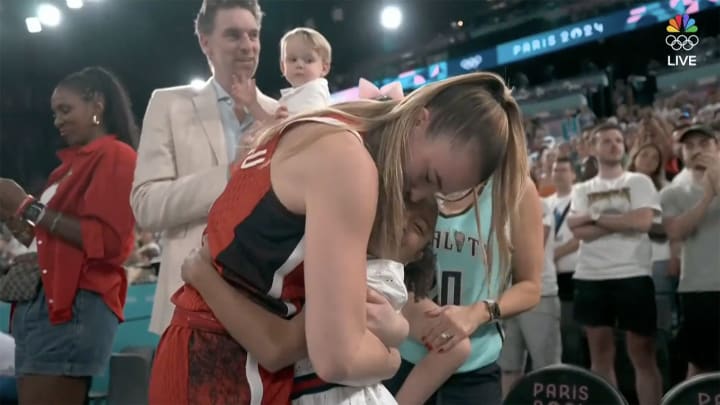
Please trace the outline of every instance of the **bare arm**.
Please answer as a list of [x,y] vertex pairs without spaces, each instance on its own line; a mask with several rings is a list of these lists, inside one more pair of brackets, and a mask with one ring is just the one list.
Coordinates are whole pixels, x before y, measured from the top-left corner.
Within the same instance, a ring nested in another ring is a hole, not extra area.
[[209,168],[181,178],[177,171],[175,149],[171,132],[170,111],[170,102],[167,93],[155,92],[150,99],[144,119],[138,152],[138,157],[130,201],[138,226],[149,231],[161,231],[205,218],[211,206],[225,187],[228,175],[228,165],[222,165]]
[[614,214],[601,212],[595,224],[614,233],[648,233],[655,217],[656,209],[660,211],[660,197],[657,191],[649,177],[644,175],[633,175],[628,182],[629,198],[632,203],[631,211],[620,214]]
[[[209,252],[205,248],[187,257],[182,266],[183,280],[197,289],[216,317],[234,339],[258,360],[259,364],[269,371],[274,372],[291,365],[302,359],[307,358],[307,344],[305,336],[305,311],[301,312],[289,320],[273,314],[227,283],[211,264]],[[398,346],[407,335],[408,324],[402,315],[398,314],[394,318],[402,318],[388,326],[380,316],[374,317],[374,313],[389,310],[395,312],[388,302],[377,303],[369,296],[371,302],[368,306],[368,328],[378,336],[388,335],[395,336],[385,330],[402,334],[402,338],[396,337],[390,342],[384,342],[390,347]]]
[[409,331],[409,323],[402,314],[396,313],[390,320],[387,325],[381,325],[376,328],[370,322],[368,325],[368,329],[374,334],[388,347],[399,347],[404,342],[408,335]]
[[554,253],[554,260],[556,261],[574,252],[578,249],[579,245],[579,240],[574,237],[565,243],[555,248]]
[[371,288],[369,288],[367,302],[367,328],[374,334],[388,347],[399,347],[402,342],[407,338],[409,327],[408,322],[402,314],[397,312],[387,300],[384,296]]
[[569,214],[566,220],[569,228],[572,230],[575,228],[591,224],[592,222],[591,218],[590,218],[589,214]]
[[655,214],[652,208],[645,207],[641,208],[635,209],[623,214],[602,214],[596,222],[597,226],[604,228],[612,232],[633,232],[646,233],[650,230],[653,220]]
[[528,180],[517,211],[510,219],[511,231],[511,239],[514,250],[512,268],[512,286],[504,292],[498,301],[502,317],[507,318],[529,310],[539,303],[541,290],[540,280],[544,264],[544,252],[542,234],[543,230],[541,206],[538,194],[532,182]]
[[215,316],[233,338],[258,360],[259,364],[269,371],[274,372],[293,364],[299,360],[307,357],[303,312],[288,320],[271,313],[228,284],[210,263],[209,252],[204,248],[198,253],[194,253],[184,260],[182,268],[183,279],[197,289]]
[[305,150],[288,159],[295,161],[298,170],[302,170],[302,181],[305,185],[304,199],[306,215],[305,248],[306,332],[309,356],[319,376],[329,382],[353,381],[353,384],[364,385],[392,377],[399,366],[400,359],[397,350],[389,349],[368,329],[365,309],[366,291],[366,253],[369,236],[374,221],[378,190],[377,169],[364,147],[351,134],[343,133],[321,137]]
[[687,238],[690,234],[694,232],[704,217],[713,199],[713,194],[706,193],[700,201],[696,205],[679,215],[672,217],[664,217],[663,221],[668,237],[674,241],[682,241]]
[[[432,350],[415,366],[406,379],[397,394],[396,399],[399,405],[409,405],[422,404],[449,379],[467,359],[472,351],[469,339],[465,338],[448,351],[442,353]],[[410,337],[418,342],[422,342],[423,332],[429,328],[428,319],[424,314],[439,307],[436,303],[428,299],[422,299],[416,303],[412,292],[403,310],[403,314],[408,320],[410,324]]]
[[607,229],[594,225],[587,224],[579,227],[573,228],[571,230],[575,238],[576,238],[585,242],[591,242],[601,237],[611,234],[612,232]]
[[584,186],[579,184],[575,189],[572,195],[570,212],[566,219],[568,227],[572,230],[577,227],[592,224],[592,221],[588,212],[589,208],[587,195]]
[[667,271],[667,275],[673,277],[678,277],[681,272],[681,260],[682,246],[682,242],[676,241],[671,240],[669,244],[670,246],[670,257],[668,266]]

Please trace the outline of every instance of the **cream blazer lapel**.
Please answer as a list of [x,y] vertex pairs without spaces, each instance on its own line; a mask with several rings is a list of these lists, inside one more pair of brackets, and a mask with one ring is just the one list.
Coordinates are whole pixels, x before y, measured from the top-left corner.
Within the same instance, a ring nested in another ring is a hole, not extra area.
[[225,138],[224,129],[218,106],[217,95],[211,80],[208,80],[205,85],[193,98],[193,102],[196,115],[202,126],[205,134],[217,160],[220,165],[227,164],[228,162],[227,148]]

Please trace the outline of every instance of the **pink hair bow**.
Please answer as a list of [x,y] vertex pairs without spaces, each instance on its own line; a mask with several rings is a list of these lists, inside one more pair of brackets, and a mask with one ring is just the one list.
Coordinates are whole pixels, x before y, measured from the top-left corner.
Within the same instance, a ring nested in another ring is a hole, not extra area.
[[396,81],[387,84],[379,88],[367,79],[359,78],[358,93],[360,99],[379,99],[388,98],[392,100],[401,100],[404,96],[402,85],[401,83]]

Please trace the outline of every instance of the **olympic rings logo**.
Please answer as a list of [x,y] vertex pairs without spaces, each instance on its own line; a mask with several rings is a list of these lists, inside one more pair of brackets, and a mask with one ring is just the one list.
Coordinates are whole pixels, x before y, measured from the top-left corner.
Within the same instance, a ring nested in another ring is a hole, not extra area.
[[687,35],[682,34],[678,35],[667,35],[665,41],[670,48],[675,51],[685,50],[686,51],[690,51],[699,44],[700,40],[697,35]]

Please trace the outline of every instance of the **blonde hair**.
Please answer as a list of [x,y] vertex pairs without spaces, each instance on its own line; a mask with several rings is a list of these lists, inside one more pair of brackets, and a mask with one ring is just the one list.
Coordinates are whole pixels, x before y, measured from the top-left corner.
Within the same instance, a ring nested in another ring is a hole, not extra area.
[[284,34],[280,41],[281,59],[284,58],[287,42],[292,38],[298,37],[305,41],[318,54],[324,63],[330,64],[332,59],[332,49],[328,40],[320,33],[315,29],[304,27],[299,27],[291,30]]
[[480,72],[458,76],[424,86],[399,101],[381,101],[365,100],[338,104],[326,109],[297,115],[286,121],[271,126],[257,136],[254,147],[258,147],[275,137],[288,125],[308,117],[331,116],[344,122],[346,129],[365,133],[365,146],[377,164],[379,175],[379,193],[377,215],[373,231],[379,238],[387,253],[396,257],[402,237],[404,221],[404,166],[407,158],[408,140],[424,107],[430,111],[430,117],[426,137],[431,138],[448,137],[454,144],[462,146],[476,141],[481,166],[479,174],[482,182],[493,176],[492,200],[493,206],[491,233],[496,235],[503,272],[508,271],[511,246],[506,226],[512,213],[517,210],[528,173],[527,153],[520,109],[501,77],[491,73]]

